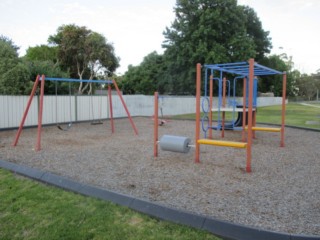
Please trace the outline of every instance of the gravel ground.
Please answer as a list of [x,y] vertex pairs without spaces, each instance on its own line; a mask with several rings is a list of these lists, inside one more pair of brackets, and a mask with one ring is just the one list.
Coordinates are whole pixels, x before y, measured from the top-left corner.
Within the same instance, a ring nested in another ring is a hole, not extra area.
[[[253,145],[252,158],[252,174],[245,173],[246,151],[242,149],[206,146],[201,146],[201,164],[194,164],[194,150],[186,154],[160,151],[157,159],[153,158],[153,124],[151,118],[134,118],[140,135],[135,136],[127,119],[119,119],[115,121],[116,132],[112,135],[109,122],[93,126],[88,123],[74,124],[69,131],[60,131],[55,126],[43,128],[42,141],[42,150],[38,152],[33,151],[36,140],[36,129],[24,129],[17,147],[11,147],[16,131],[0,131],[0,158],[16,163],[20,163],[71,178],[77,181],[94,185],[179,209],[210,216],[223,220],[269,230],[298,234],[320,235],[320,133],[286,128],[286,148],[279,148],[280,138],[279,133],[271,133],[257,132]],[[170,121],[159,128],[159,136],[166,134],[194,137],[195,128],[194,121]],[[241,133],[228,131],[224,139],[237,141],[241,140]],[[214,138],[218,138],[218,132],[214,132]]]

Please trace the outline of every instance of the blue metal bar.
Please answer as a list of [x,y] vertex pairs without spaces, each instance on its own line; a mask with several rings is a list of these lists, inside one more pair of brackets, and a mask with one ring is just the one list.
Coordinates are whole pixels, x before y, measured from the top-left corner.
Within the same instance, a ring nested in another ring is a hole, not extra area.
[[[52,81],[56,81],[73,82],[86,82],[106,84],[111,84],[114,82],[111,80],[95,80],[81,79],[83,80],[79,79],[75,79],[59,78],[54,78],[46,77],[45,80]],[[39,79],[42,80],[42,78]]]
[[[237,62],[235,63],[216,64],[212,65],[203,65],[208,69],[214,70],[235,74],[248,76],[249,72],[249,64],[246,62]],[[270,75],[283,74],[282,72],[266,67],[257,63],[255,63],[254,68],[254,76]]]
[[257,67],[258,67],[271,72],[274,72],[274,74],[283,74],[283,72],[278,71],[267,67],[259,64],[257,63],[255,63],[254,66]]

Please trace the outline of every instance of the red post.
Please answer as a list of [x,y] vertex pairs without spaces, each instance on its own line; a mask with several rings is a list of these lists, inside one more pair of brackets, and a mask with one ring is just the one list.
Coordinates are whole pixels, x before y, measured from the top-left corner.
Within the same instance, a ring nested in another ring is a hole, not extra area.
[[35,93],[39,82],[40,75],[38,75],[34,83],[33,88],[28,100],[27,105],[25,110],[21,121],[20,124],[19,128],[14,141],[12,145],[15,146],[17,145],[18,141],[22,131],[26,118],[28,114],[29,109],[30,107]]
[[252,130],[253,110],[253,89],[254,69],[254,59],[252,58],[250,59],[249,60],[249,84],[248,103],[248,127],[247,146],[247,157],[246,168],[246,172],[251,172],[251,165],[252,151],[251,146],[252,148]]
[[158,155],[158,92],[155,92],[154,95],[154,157],[157,157]]
[[112,93],[110,84],[108,84],[108,91],[109,103],[110,119],[112,133],[114,133],[115,128],[114,130],[113,112],[112,96]]
[[286,74],[284,71],[283,78],[283,85],[282,92],[283,90],[282,97],[282,113],[281,130],[281,138],[280,147],[284,147],[285,145],[284,141],[285,135],[285,119],[286,103]]
[[133,129],[134,129],[135,134],[138,135],[138,131],[133,121],[126,105],[123,98],[121,93],[117,85],[115,80],[112,80],[118,94],[118,96],[119,96],[123,106],[126,112],[128,117]]
[[242,125],[242,142],[243,142],[247,141],[245,139],[246,133],[245,129],[246,125],[246,116],[247,112],[246,107],[246,86],[247,80],[245,77],[243,80],[243,108]]
[[195,142],[195,163],[200,163],[200,145],[198,142],[198,141],[200,138],[200,106],[201,88],[201,65],[199,62],[196,67],[196,123]]
[[209,97],[210,97],[209,100],[209,109],[210,107],[209,112],[209,134],[208,138],[211,139],[213,138],[212,133],[212,115],[213,99],[213,75],[210,75],[209,92],[210,90]]
[[41,149],[41,140],[42,122],[43,110],[44,94],[45,76],[46,75],[42,75],[41,80],[40,100],[40,103],[38,117],[38,126],[37,141],[35,150],[38,151],[42,150]]

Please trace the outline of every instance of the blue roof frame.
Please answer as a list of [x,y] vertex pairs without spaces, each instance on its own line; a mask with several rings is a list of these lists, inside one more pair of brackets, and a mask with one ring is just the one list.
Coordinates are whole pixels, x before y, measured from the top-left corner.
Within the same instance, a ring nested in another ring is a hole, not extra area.
[[[239,75],[244,76],[249,76],[249,63],[247,62],[237,62],[235,63],[214,64],[212,65],[208,64],[204,65],[205,68],[222,72],[230,73]],[[259,64],[255,62],[254,65],[254,76],[274,75],[279,74],[283,74],[283,72],[278,71]]]

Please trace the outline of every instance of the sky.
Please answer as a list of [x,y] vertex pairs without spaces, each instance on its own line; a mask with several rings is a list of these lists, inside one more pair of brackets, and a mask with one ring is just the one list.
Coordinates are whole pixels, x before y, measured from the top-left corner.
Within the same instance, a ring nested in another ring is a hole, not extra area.
[[[85,26],[89,29],[105,36],[108,42],[114,45],[116,55],[120,58],[120,66],[117,70],[117,74],[123,74],[127,69],[128,65],[139,65],[145,56],[154,51],[164,53],[161,45],[164,40],[163,32],[166,27],[170,27],[175,17],[173,10],[176,0],[55,0],[0,0],[0,34],[9,37],[20,48],[19,55],[24,56],[27,48],[43,44],[47,44],[47,40],[50,35],[56,34],[58,27],[64,24],[75,24],[79,26]],[[269,31],[273,46],[272,53],[280,54],[284,52],[293,57],[295,68],[304,73],[315,73],[320,67],[320,46],[319,42],[320,36],[320,0],[238,0],[238,4],[248,5],[254,9],[261,21],[265,31]]]

